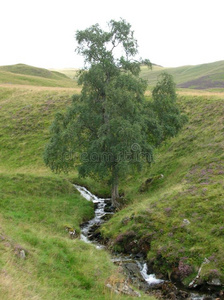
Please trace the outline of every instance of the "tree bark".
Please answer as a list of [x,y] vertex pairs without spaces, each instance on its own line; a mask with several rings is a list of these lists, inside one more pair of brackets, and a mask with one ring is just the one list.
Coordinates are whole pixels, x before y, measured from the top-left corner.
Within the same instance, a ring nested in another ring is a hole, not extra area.
[[111,196],[112,204],[114,207],[118,207],[119,205],[119,201],[118,203],[119,198],[118,181],[118,175],[115,168],[114,168],[112,172],[112,183]]

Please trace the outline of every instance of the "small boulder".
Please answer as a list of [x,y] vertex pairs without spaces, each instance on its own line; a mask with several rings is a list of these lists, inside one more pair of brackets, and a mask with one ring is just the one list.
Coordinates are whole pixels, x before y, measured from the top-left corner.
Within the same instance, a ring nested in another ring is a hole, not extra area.
[[126,281],[122,282],[116,282],[116,283],[112,285],[109,283],[106,284],[106,287],[110,289],[115,293],[118,294],[122,294],[134,297],[141,297],[140,293],[136,291],[135,291],[130,287]]
[[184,219],[183,221],[183,225],[187,226],[191,224],[191,223],[188,219]]
[[22,249],[21,251],[20,249],[19,256],[21,259],[25,259],[26,257],[25,251]]
[[28,251],[24,249],[21,245],[17,244],[14,246],[14,248],[16,256],[20,258],[21,259],[26,259],[26,256]]
[[217,286],[221,286],[222,285],[220,279],[218,278],[213,278],[212,280],[207,282],[209,285]]
[[72,240],[73,239],[77,237],[77,233],[76,233],[75,229],[72,228],[68,226],[65,226],[65,230],[69,233],[69,236]]

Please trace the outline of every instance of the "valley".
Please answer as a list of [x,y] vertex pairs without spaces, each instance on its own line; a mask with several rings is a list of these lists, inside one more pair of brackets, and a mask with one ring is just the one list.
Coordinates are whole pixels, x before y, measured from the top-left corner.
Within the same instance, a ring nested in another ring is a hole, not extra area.
[[[76,170],[68,174],[53,174],[43,163],[43,152],[49,137],[49,129],[56,113],[64,111],[71,102],[72,95],[81,91],[76,81],[58,72],[21,66],[12,68],[0,68],[0,292],[3,300],[42,299],[134,299],[130,296],[113,293],[106,285],[115,285],[126,280],[120,267],[113,264],[107,251],[98,249],[78,239],[71,240],[64,227],[68,226],[74,228],[79,235],[81,232],[80,225],[95,216],[93,203],[85,201],[73,187],[73,183],[85,186],[94,194],[102,196],[110,196],[110,189],[105,181],[91,178],[80,178]],[[177,136],[171,138],[156,149],[154,161],[150,166],[145,166],[141,172],[134,172],[126,179],[121,182],[120,193],[124,195],[123,207],[107,222],[101,227],[100,232],[108,248],[112,252],[143,255],[154,272],[165,278],[174,280],[181,279],[181,284],[188,286],[195,278],[205,258],[209,261],[203,268],[197,286],[223,289],[224,281],[224,226],[224,190],[224,141],[223,137],[224,115],[224,91],[221,85],[203,87],[199,84],[203,76],[209,76],[210,81],[223,80],[223,63],[218,61],[211,66],[201,66],[175,70],[167,70],[175,75],[177,85],[178,103],[181,109],[188,117],[188,122]],[[147,79],[149,83],[146,95],[150,99],[152,88],[161,68],[154,71],[142,70],[142,77]],[[145,185],[146,181],[163,173],[162,178]],[[141,299],[156,299],[141,291]],[[21,257],[21,251],[25,252],[25,257]]]

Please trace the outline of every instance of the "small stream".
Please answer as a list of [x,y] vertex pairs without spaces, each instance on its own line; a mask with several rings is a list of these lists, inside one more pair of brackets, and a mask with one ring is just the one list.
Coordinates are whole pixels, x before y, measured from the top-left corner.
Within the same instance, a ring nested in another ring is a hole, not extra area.
[[[95,217],[81,226],[81,234],[80,239],[87,243],[94,244],[97,249],[102,249],[106,246],[100,244],[97,238],[96,231],[104,222],[110,218],[113,213],[111,206],[111,198],[99,198],[91,193],[84,187],[78,185],[74,185],[75,187],[85,199],[94,203],[95,207]],[[165,282],[164,280],[156,278],[156,274],[148,274],[147,266],[146,262],[141,259],[134,258],[131,256],[124,256],[121,255],[110,258],[114,263],[118,265],[122,264],[122,265],[127,272],[128,276],[140,289],[145,291],[149,288],[155,290],[161,288],[161,284]],[[210,295],[201,294],[190,292],[188,290],[188,295],[187,300],[193,300],[216,299]],[[184,299],[178,297],[174,299]]]
[[110,212],[106,213],[105,210],[105,206],[106,206],[108,202],[110,205],[110,198],[104,199],[106,198],[99,198],[96,196],[92,194],[85,188],[81,186],[75,185],[74,184],[75,187],[86,200],[91,201],[94,203],[95,207],[95,214],[94,218],[90,220],[83,225],[81,229],[81,232],[80,239],[87,243],[91,243],[95,245],[97,249],[101,249],[105,247],[104,246],[99,244],[93,237],[93,231],[95,231],[103,223],[106,221],[103,219],[106,215],[110,215],[114,214]]

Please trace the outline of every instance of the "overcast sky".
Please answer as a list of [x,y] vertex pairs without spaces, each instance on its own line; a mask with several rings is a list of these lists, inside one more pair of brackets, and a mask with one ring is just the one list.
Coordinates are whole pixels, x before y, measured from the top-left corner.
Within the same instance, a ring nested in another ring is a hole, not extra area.
[[224,60],[224,0],[114,0],[110,1],[106,0],[0,0],[0,65],[22,63],[45,68],[79,68],[83,65],[82,60],[74,51],[76,47],[75,38],[75,32],[86,28],[96,23],[104,27],[109,20],[113,19],[118,20],[122,18],[131,24],[139,45],[139,53],[142,58],[148,58],[152,62],[167,67],[173,67],[185,65],[192,65]]

